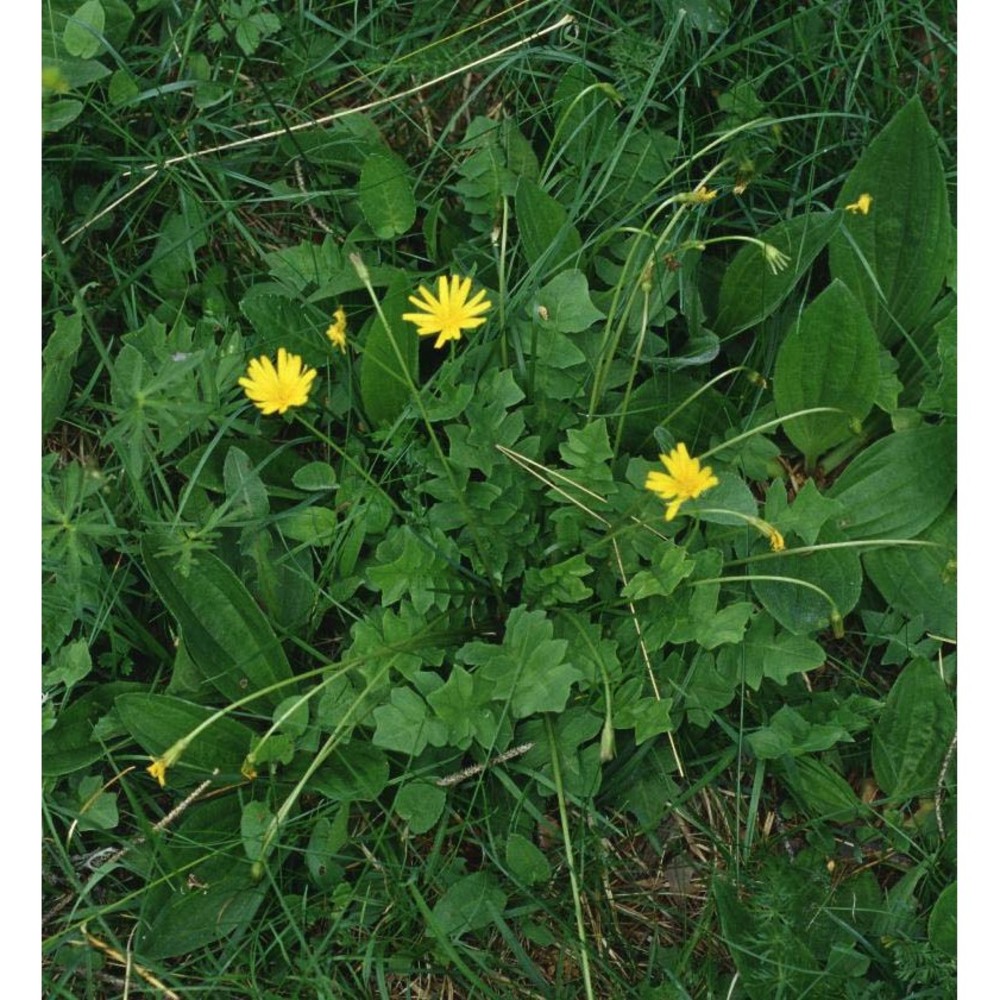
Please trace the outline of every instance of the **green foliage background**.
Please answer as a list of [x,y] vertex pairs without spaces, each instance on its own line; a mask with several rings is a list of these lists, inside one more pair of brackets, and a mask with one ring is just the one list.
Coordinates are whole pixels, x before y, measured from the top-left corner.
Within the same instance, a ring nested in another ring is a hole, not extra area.
[[[47,997],[118,995],[127,951],[136,996],[199,986],[218,996],[901,997],[954,995],[956,588],[955,10],[948,3],[838,4],[519,4],[503,9],[435,1],[361,5],[212,0],[182,8],[156,0],[54,0],[43,9],[43,977]],[[414,292],[443,275],[471,276],[492,302],[487,324],[438,352],[401,319]],[[237,385],[250,360],[284,348],[319,370],[307,406],[264,418]],[[644,478],[680,442],[720,480],[668,522]],[[324,332],[338,306],[349,316],[349,352],[333,351]],[[165,764],[165,788],[144,769]]]

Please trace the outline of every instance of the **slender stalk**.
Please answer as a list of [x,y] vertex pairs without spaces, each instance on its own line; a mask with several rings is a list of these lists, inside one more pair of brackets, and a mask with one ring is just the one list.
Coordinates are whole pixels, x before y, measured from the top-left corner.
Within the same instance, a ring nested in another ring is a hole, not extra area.
[[590,970],[586,930],[583,915],[579,884],[577,878],[564,789],[559,761],[556,737],[551,717],[548,713],[545,717],[546,731],[550,745],[551,759],[559,809],[561,829],[571,884],[580,951],[581,968],[587,1000],[595,1000]]

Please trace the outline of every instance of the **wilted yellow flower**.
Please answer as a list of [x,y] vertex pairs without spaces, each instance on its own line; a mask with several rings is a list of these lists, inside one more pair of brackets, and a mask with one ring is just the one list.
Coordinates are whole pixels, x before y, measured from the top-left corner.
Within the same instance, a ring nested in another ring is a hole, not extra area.
[[865,192],[860,195],[856,201],[845,206],[845,210],[854,214],[861,213],[863,216],[868,214],[874,199],[871,194]]
[[765,260],[771,271],[775,275],[786,268],[790,262],[790,257],[782,252],[775,246],[764,242],[762,245]]
[[656,471],[649,472],[644,485],[662,499],[669,502],[665,515],[667,522],[673,519],[684,501],[697,498],[700,494],[719,483],[709,466],[702,467],[699,459],[690,457],[685,444],[680,443],[668,454],[658,456],[667,470],[666,474]]
[[676,200],[681,203],[694,204],[704,204],[710,202],[715,199],[718,194],[718,189],[709,190],[704,185],[700,185],[693,191],[679,195]]
[[311,385],[316,375],[316,370],[304,366],[301,356],[288,354],[285,348],[278,348],[277,367],[265,356],[250,360],[246,376],[238,380],[248,397],[265,415],[285,413],[290,407],[304,405],[307,401]]
[[774,526],[769,526],[768,535],[771,549],[775,552],[780,552],[785,550],[785,541],[782,534]]
[[472,299],[468,298],[472,283],[471,279],[452,275],[450,281],[444,276],[439,276],[437,298],[424,286],[418,287],[418,294],[422,297],[409,296],[409,301],[421,311],[402,315],[404,320],[414,323],[420,336],[438,335],[434,347],[441,348],[448,340],[460,340],[462,330],[473,330],[487,321],[482,314],[491,309],[491,302],[486,299],[486,290],[480,290]]
[[153,778],[157,780],[161,788],[166,786],[166,771],[178,761],[187,745],[187,738],[178,741],[159,757],[152,759],[152,763],[145,768]]
[[165,761],[161,758],[157,758],[146,768],[149,774],[157,780],[161,788],[165,786],[165,780],[167,765]]
[[342,353],[346,353],[347,341],[347,319],[345,311],[342,307],[338,307],[333,314],[333,322],[327,329],[326,334],[333,346],[339,348]]

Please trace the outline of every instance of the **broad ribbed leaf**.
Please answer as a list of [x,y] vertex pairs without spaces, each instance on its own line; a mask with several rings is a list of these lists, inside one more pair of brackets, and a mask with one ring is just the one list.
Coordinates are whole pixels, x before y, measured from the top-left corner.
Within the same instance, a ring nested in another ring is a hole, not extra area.
[[866,149],[843,185],[835,207],[843,209],[866,193],[873,199],[868,213],[844,213],[842,230],[831,239],[829,253],[831,275],[842,280],[865,307],[881,340],[889,345],[920,323],[941,291],[949,261],[951,238],[950,212],[944,173],[937,147],[937,137],[926,116],[919,97],[912,97]]
[[950,742],[955,732],[956,716],[954,704],[936,667],[928,659],[917,659],[910,663],[897,678],[887,698],[885,707],[873,731],[872,748],[872,763],[878,786],[893,800],[932,795]]
[[954,425],[942,424],[896,432],[870,446],[854,459],[827,494],[843,503],[845,514],[837,521],[848,539],[885,538],[911,539],[934,521],[946,507],[956,488],[956,442]]
[[[179,624],[187,650],[202,676],[232,701],[290,679],[293,675],[283,650],[267,620],[240,580],[227,565],[210,553],[199,553],[196,565],[186,575],[179,567],[175,556],[160,554],[160,546],[155,538],[146,535],[141,546],[144,565],[151,581],[162,599]],[[271,708],[291,692],[286,686],[261,697],[261,707]]]
[[782,425],[786,435],[804,455],[810,468],[821,453],[851,437],[851,420],[863,420],[874,403],[879,383],[878,341],[865,311],[842,282],[834,281],[803,312],[779,349],[774,376],[774,398],[779,415],[784,416],[815,407],[836,407],[840,412],[813,413],[788,420]]

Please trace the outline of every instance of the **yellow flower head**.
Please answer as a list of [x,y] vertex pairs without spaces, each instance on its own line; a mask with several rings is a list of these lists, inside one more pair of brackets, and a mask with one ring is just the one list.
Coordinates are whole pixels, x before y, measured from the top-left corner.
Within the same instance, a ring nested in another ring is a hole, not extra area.
[[452,274],[450,281],[444,276],[439,276],[437,298],[423,286],[418,287],[418,294],[422,297],[409,296],[409,300],[420,312],[404,314],[402,318],[415,324],[420,337],[438,334],[434,346],[440,349],[448,340],[460,340],[462,330],[472,330],[487,322],[483,314],[491,308],[491,303],[486,298],[486,290],[480,290],[472,299],[468,298],[472,283],[471,278],[464,279]]
[[780,531],[772,526],[769,526],[768,536],[771,549],[775,552],[780,552],[785,550],[786,546],[784,538]]
[[342,353],[346,353],[347,341],[347,319],[345,311],[342,307],[338,307],[333,314],[333,322],[327,329],[326,334],[333,346],[339,348]]
[[166,786],[166,770],[177,763],[189,743],[187,738],[182,738],[176,742],[160,756],[152,759],[152,763],[145,768],[153,778],[157,780],[161,788]]
[[649,471],[644,487],[654,492],[658,497],[669,502],[665,517],[668,522],[673,519],[684,501],[696,498],[719,482],[709,466],[702,467],[698,458],[691,458],[684,443],[680,443],[667,455],[660,454],[660,459],[667,470],[667,474],[657,471]]
[[681,203],[694,204],[705,204],[711,202],[718,196],[718,189],[710,190],[703,185],[699,185],[694,191],[684,193],[678,196],[676,200]]
[[153,762],[145,768],[149,774],[157,780],[161,788],[165,786],[167,763],[163,758],[153,759]]
[[304,405],[307,401],[311,385],[316,375],[316,370],[304,366],[300,356],[290,354],[283,348],[278,348],[277,367],[265,356],[250,360],[246,376],[238,380],[248,397],[265,415],[285,413],[290,407]]
[[856,201],[845,206],[845,210],[854,214],[861,213],[863,216],[868,214],[874,199],[871,194],[865,192],[860,195]]

